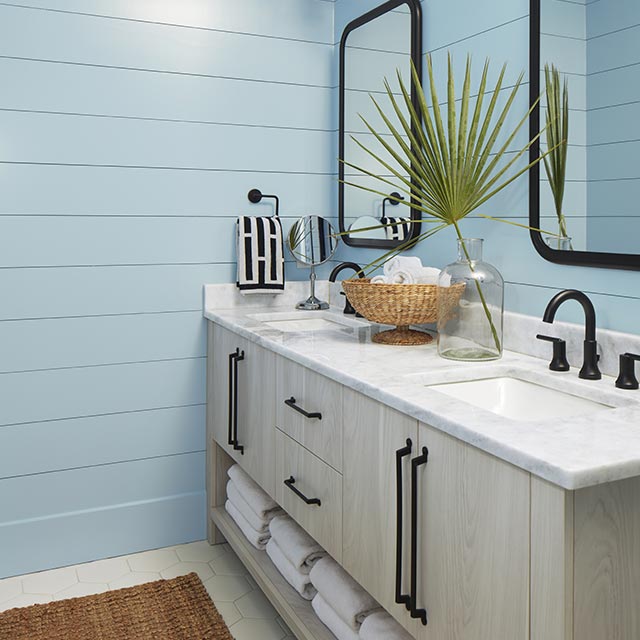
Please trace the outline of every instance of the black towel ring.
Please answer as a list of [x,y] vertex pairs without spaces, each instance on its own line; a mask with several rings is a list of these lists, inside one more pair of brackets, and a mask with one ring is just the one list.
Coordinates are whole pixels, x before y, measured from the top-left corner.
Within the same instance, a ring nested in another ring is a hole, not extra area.
[[389,196],[383,199],[382,204],[382,218],[386,218],[385,204],[387,200],[393,206],[397,206],[401,200],[404,200],[404,197],[400,193],[396,192],[391,192]]
[[264,198],[269,198],[275,200],[275,217],[279,217],[279,200],[278,196],[274,195],[263,194],[259,189],[255,188],[248,191],[248,200],[255,204],[259,203]]

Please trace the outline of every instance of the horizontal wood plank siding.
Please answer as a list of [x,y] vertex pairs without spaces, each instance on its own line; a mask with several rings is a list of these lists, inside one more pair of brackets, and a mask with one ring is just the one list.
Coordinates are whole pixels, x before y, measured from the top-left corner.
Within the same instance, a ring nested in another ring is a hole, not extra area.
[[[204,487],[206,331],[202,313],[202,284],[235,281],[234,218],[242,214],[272,214],[271,204],[251,205],[245,196],[253,186],[281,195],[285,228],[300,214],[334,212],[335,119],[333,113],[333,3],[320,0],[209,0],[71,1],[36,0],[18,3],[0,3],[0,347],[0,577],[204,538],[206,533]],[[292,277],[301,277],[289,262]]]

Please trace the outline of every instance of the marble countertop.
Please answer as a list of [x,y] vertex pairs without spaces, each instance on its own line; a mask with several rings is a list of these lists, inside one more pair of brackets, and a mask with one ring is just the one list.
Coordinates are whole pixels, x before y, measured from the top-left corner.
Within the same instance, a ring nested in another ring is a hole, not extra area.
[[[577,489],[640,475],[640,392],[617,390],[610,375],[599,381],[580,381],[575,368],[565,374],[548,371],[548,361],[507,350],[499,361],[488,363],[467,363],[444,360],[437,355],[435,343],[417,347],[398,347],[371,343],[371,332],[377,330],[363,320],[360,328],[344,327],[284,332],[252,317],[257,314],[294,310],[288,295],[267,306],[256,299],[244,305],[233,304],[229,295],[210,295],[216,286],[222,294],[226,285],[214,285],[206,295],[204,316],[209,319],[260,345],[453,436],[566,489]],[[527,421],[509,419],[440,393],[425,385],[486,377],[515,375],[523,379],[552,387],[615,407],[586,415],[551,420]],[[329,313],[342,317],[341,311],[333,309]]]

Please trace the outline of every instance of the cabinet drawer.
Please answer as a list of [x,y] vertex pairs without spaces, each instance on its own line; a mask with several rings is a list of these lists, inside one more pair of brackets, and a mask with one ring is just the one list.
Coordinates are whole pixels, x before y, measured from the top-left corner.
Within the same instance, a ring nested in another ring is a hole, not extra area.
[[[338,561],[342,560],[342,476],[285,434],[276,429],[276,501],[322,546]],[[305,498],[309,500],[320,500],[320,504],[306,504]],[[286,485],[285,480],[294,480],[293,484]],[[302,494],[297,494],[294,489]]]
[[338,471],[342,471],[342,387],[337,383],[302,366],[284,358],[278,358],[276,369],[276,426],[294,440],[302,445]]

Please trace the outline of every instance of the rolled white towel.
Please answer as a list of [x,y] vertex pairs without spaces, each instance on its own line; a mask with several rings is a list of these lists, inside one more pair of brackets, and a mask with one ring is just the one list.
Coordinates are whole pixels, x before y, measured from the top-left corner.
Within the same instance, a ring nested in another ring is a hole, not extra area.
[[239,492],[257,516],[262,520],[267,519],[270,513],[280,509],[279,505],[265,492],[241,469],[239,465],[235,464],[228,471],[228,475],[234,483]]
[[361,640],[412,640],[412,636],[390,615],[385,611],[380,611],[367,616],[360,627],[359,636]]
[[358,634],[346,624],[319,593],[312,599],[312,606],[318,617],[330,630],[338,640],[359,640]]
[[406,269],[398,269],[391,274],[387,276],[388,282],[391,284],[415,284],[417,280],[416,272],[411,271]]
[[411,256],[395,256],[387,261],[384,265],[383,269],[384,275],[388,277],[398,270],[403,270],[413,272],[423,268],[422,262],[419,257]]
[[387,276],[381,275],[377,275],[372,278],[370,282],[373,284],[389,284],[389,280],[388,280]]
[[381,608],[379,604],[341,567],[329,555],[318,561],[311,570],[310,575],[312,583],[328,604],[350,628],[356,631],[367,615]]
[[417,277],[417,283],[424,284],[437,285],[441,273],[440,269],[435,268],[431,267],[423,267],[420,271]]
[[248,541],[255,547],[260,550],[264,550],[271,536],[268,530],[266,533],[257,531],[252,527],[246,519],[234,505],[228,500],[225,503],[225,509],[238,526]]
[[296,570],[304,574],[308,574],[313,566],[323,557],[327,555],[325,550],[295,522],[288,515],[279,515],[272,520],[269,527],[272,537],[277,543],[283,553]]
[[274,538],[272,537],[266,545],[266,552],[280,573],[295,590],[306,600],[312,600],[317,593],[317,591],[311,582],[308,574],[304,574],[297,570],[284,554],[282,550]]
[[255,513],[251,507],[246,501],[236,486],[233,480],[229,480],[226,487],[227,497],[229,500],[246,519],[253,529],[259,532],[264,533],[268,531],[270,521],[279,514],[284,513],[281,509],[268,511],[264,519]]

